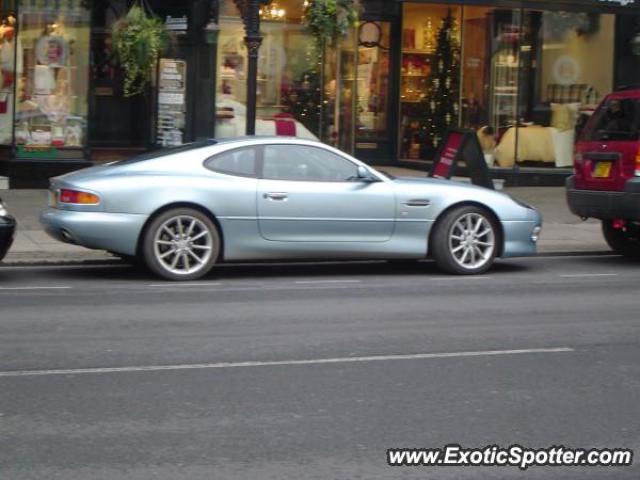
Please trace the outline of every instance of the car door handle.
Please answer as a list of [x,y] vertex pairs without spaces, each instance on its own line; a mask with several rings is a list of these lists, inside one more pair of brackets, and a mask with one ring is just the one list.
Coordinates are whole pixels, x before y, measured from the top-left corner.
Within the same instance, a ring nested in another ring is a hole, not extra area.
[[270,193],[266,193],[263,195],[265,199],[268,199],[282,201],[287,199],[288,198],[288,194],[284,192],[268,192]]

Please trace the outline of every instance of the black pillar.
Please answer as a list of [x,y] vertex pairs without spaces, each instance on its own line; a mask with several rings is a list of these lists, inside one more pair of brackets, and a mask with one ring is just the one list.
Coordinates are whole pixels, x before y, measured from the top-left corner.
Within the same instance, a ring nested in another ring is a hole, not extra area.
[[217,3],[210,0],[196,0],[192,3],[189,17],[191,30],[190,34],[193,47],[190,57],[191,66],[188,89],[188,122],[190,127],[186,141],[192,141],[210,138],[214,135],[215,125],[215,73],[217,49],[215,44],[206,37],[206,30],[208,23],[217,21]]
[[260,5],[267,2],[264,0],[235,0],[242,14],[245,26],[246,35],[244,39],[248,53],[247,101],[246,135],[255,135],[255,129],[257,105],[257,91],[258,57],[259,51],[262,41],[262,36],[260,32],[260,18],[259,13]]

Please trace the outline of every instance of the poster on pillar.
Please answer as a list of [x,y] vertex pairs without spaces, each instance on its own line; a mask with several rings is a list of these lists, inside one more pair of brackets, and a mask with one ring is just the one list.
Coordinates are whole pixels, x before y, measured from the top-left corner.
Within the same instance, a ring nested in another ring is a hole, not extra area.
[[187,64],[184,60],[163,58],[159,60],[158,77],[158,95],[157,102],[158,110],[156,143],[164,147],[176,146],[184,144],[184,137],[186,121],[186,78]]

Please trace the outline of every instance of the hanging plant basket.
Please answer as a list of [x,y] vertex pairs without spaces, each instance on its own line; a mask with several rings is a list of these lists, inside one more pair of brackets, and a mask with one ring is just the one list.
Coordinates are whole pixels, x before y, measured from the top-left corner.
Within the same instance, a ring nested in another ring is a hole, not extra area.
[[337,38],[346,34],[351,27],[355,26],[357,21],[360,9],[360,4],[358,0],[308,0],[305,10],[304,17],[304,23],[314,36],[319,42],[326,41],[333,44]]
[[153,15],[147,14],[142,4],[136,2],[126,14],[115,22],[112,31],[113,46],[116,57],[125,74],[124,85],[124,96],[128,97],[143,93],[151,80],[154,67],[159,57],[166,47],[168,39],[168,34],[161,19]]

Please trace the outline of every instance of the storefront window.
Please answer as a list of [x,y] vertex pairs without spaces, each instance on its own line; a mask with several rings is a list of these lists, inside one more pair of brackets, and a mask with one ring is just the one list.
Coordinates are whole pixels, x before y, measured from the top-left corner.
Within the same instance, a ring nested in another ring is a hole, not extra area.
[[322,126],[322,140],[346,152],[353,152],[354,147],[356,99],[356,66],[357,48],[355,31],[351,30],[336,46],[326,48],[323,56],[324,88]]
[[460,25],[461,7],[452,5],[430,4],[414,4],[406,3],[403,10],[404,21],[402,29],[402,51],[400,80],[400,150],[399,155],[401,159],[422,160],[431,159],[441,138],[448,127],[457,127],[459,123],[460,107],[459,85],[460,79]]
[[526,55],[521,63],[521,70],[518,144],[515,161],[521,166],[550,167],[572,167],[576,127],[580,117],[590,115],[603,97],[613,89],[615,22],[615,15],[556,11],[531,11],[525,13],[525,35],[522,50]]
[[[261,31],[264,37],[259,53],[256,134],[272,134],[295,135],[308,138],[320,137],[322,106],[322,76],[320,54],[313,38],[302,26],[303,2],[294,0],[283,0],[269,4],[261,16]],[[218,67],[216,99],[217,112],[216,137],[224,137],[245,134],[246,113],[247,50],[244,41],[244,26],[234,2],[228,0],[221,2],[220,25],[221,29],[218,51]]]
[[0,145],[11,145],[13,138],[13,120],[15,69],[15,47],[16,21],[15,12],[1,8],[0,11]]
[[487,7],[465,7],[463,27],[464,34],[462,97],[462,126],[477,130],[488,164],[495,167],[571,167],[576,127],[581,116],[589,115],[603,96],[613,89],[615,23],[613,15],[554,11],[510,10]]
[[88,88],[90,19],[89,11],[82,0],[67,0],[56,2],[33,2],[29,0],[21,0],[19,4],[19,33],[16,58],[17,104],[15,111],[15,142],[18,147],[18,156],[30,156],[41,153],[51,156],[61,149],[83,147],[86,143],[87,97]]
[[[463,50],[462,54],[461,125],[477,131],[488,165],[511,167],[515,162],[515,147],[517,135],[518,101],[520,89],[520,68],[526,48],[522,47],[521,41],[523,34],[522,11],[478,6],[466,6],[463,13]],[[501,140],[499,160],[496,159],[497,142]]]

